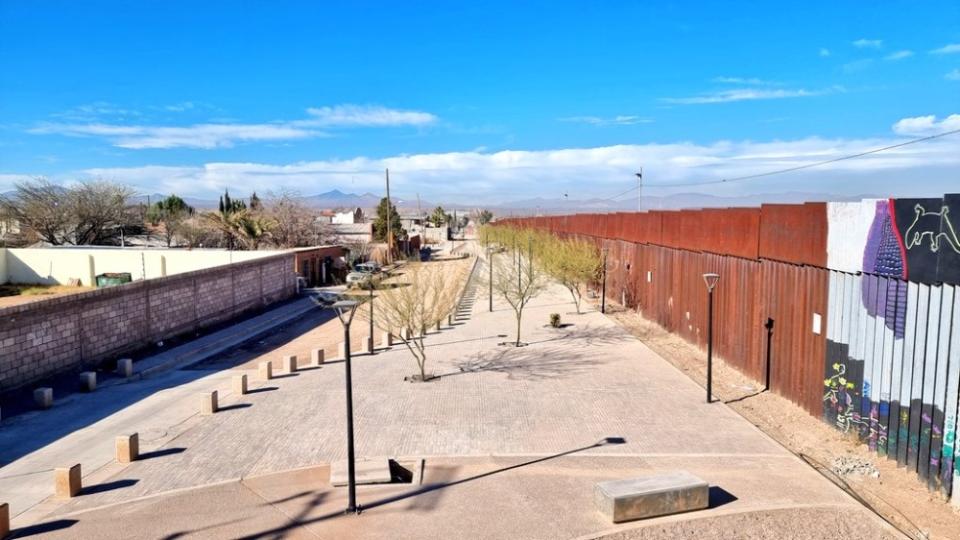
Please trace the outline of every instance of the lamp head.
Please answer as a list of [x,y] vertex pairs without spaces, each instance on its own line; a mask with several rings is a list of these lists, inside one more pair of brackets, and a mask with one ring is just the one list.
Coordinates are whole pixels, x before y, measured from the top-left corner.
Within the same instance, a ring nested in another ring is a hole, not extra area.
[[702,275],[707,288],[708,292],[712,292],[720,278],[719,274],[713,273],[706,273]]
[[337,315],[343,325],[347,326],[351,323],[356,309],[360,302],[353,300],[339,300],[332,305],[331,307],[336,310]]

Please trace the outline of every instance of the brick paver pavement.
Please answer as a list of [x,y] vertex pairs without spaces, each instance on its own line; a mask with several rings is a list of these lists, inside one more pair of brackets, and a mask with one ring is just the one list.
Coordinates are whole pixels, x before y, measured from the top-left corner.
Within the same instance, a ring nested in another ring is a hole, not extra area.
[[[759,506],[769,499],[781,506],[793,504],[850,504],[849,498],[724,405],[704,403],[704,390],[597,311],[574,315],[567,291],[555,286],[532,303],[524,314],[523,340],[530,344],[520,348],[497,345],[511,337],[515,322],[507,304],[495,302],[495,311],[487,314],[485,289],[481,289],[470,318],[429,337],[429,370],[441,377],[431,383],[405,383],[404,376],[414,373],[416,365],[401,345],[375,355],[354,357],[353,369],[357,456],[427,459],[428,467],[432,460],[455,457],[546,456],[581,448],[608,437],[624,438],[623,444],[605,445],[576,453],[581,458],[605,456],[632,459],[638,470],[684,467],[703,475],[706,480],[732,482],[740,487],[737,504]],[[344,365],[338,362],[269,382],[262,391],[244,397],[232,408],[202,420],[165,445],[180,451],[128,465],[106,481],[123,487],[83,496],[55,509],[55,516],[157,493],[329,462],[345,458]],[[259,357],[257,348],[247,351],[246,366],[291,351],[302,354],[318,344],[318,333],[295,331],[272,338],[281,342]],[[571,326],[556,330],[545,325],[551,312],[559,312]]]

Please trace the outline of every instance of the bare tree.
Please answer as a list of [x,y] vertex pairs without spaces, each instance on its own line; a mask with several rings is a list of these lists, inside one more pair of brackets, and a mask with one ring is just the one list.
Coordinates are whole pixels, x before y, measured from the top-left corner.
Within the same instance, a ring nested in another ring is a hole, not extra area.
[[[382,330],[393,333],[407,348],[416,362],[421,382],[429,379],[426,372],[427,354],[424,339],[426,329],[435,327],[448,317],[455,310],[458,297],[466,279],[466,272],[462,264],[455,265],[456,270],[451,272],[451,266],[438,263],[411,263],[403,267],[403,274],[395,281],[382,285],[375,299],[375,325]],[[366,310],[360,309],[361,317],[369,317]]]
[[521,346],[521,326],[523,311],[530,301],[546,289],[549,283],[546,275],[538,265],[534,263],[534,256],[532,248],[533,241],[531,236],[528,242],[528,248],[525,255],[519,245],[512,250],[499,255],[490,254],[494,267],[493,288],[499,295],[503,297],[515,312],[517,333],[515,346]]
[[32,181],[16,184],[13,196],[0,198],[0,204],[6,214],[17,221],[21,229],[28,229],[45,241],[53,245],[73,244],[80,245],[97,245],[113,243],[123,227],[141,226],[142,222],[128,203],[133,194],[131,189],[123,185],[101,180],[86,182],[69,187],[61,186],[40,178]]
[[272,242],[282,248],[289,248],[313,245],[318,245],[329,236],[329,231],[316,221],[315,213],[302,202],[298,193],[290,190],[284,190],[275,195],[271,194],[267,206],[266,213],[274,223],[272,231]]
[[67,234],[70,229],[71,217],[67,204],[67,190],[61,186],[50,182],[44,178],[39,178],[29,182],[17,183],[13,195],[0,197],[0,207],[9,220],[16,221],[20,228],[31,230],[44,241],[52,245],[61,245],[67,243]]

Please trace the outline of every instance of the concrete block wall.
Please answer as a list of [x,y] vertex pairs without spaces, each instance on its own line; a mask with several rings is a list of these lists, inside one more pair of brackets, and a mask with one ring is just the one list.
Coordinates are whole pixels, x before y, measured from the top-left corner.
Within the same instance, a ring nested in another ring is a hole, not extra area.
[[250,311],[293,296],[296,291],[293,252],[239,263],[44,300],[0,309],[0,392],[31,383],[57,373],[95,366],[103,361],[174,336],[218,323]]

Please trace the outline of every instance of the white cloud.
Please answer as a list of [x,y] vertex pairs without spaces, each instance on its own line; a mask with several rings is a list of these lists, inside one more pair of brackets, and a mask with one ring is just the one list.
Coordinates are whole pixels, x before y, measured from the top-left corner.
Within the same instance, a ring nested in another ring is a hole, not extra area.
[[894,61],[903,59],[908,58],[914,55],[914,52],[910,50],[902,50],[891,53],[885,57],[885,61],[886,60]]
[[750,88],[726,90],[697,96],[676,98],[661,98],[664,102],[676,104],[707,104],[759,100],[784,99],[789,98],[810,97],[843,92],[843,87],[836,86],[826,89],[815,90],[797,89],[784,89]]
[[57,134],[69,136],[92,136],[106,138],[113,146],[129,149],[210,148],[230,147],[239,142],[272,141],[296,139],[323,135],[321,133],[279,124],[197,124],[183,127],[101,124],[45,124],[29,130],[35,134]]
[[948,44],[940,48],[929,51],[932,54],[953,54],[960,53],[960,44]]
[[883,41],[879,39],[866,39],[862,38],[852,42],[852,45],[857,48],[866,49],[866,48],[873,49],[879,49],[883,46]]
[[[474,151],[404,155],[380,158],[362,157],[277,164],[251,163],[209,163],[198,166],[153,166],[122,168],[98,168],[81,171],[79,177],[100,177],[128,183],[143,192],[158,192],[214,198],[226,188],[242,193],[290,187],[308,193],[336,188],[357,192],[381,192],[384,168],[391,169],[391,186],[399,198],[412,197],[417,192],[431,201],[483,204],[536,196],[557,197],[567,189],[573,198],[603,197],[622,189],[638,166],[643,166],[647,178],[654,184],[680,184],[734,177],[809,164],[884,146],[903,140],[893,137],[862,139],[825,139],[815,137],[786,141],[720,141],[701,145],[689,142],[539,150]],[[960,161],[955,141],[944,138],[755,182],[709,187],[712,194],[767,193],[778,190],[818,189],[839,194],[886,193],[903,189],[904,179],[911,179],[910,186],[923,179],[923,189],[949,189]],[[673,192],[697,191],[686,187],[676,187]]]
[[831,52],[829,49],[825,48],[820,48],[818,53],[820,57],[827,57],[831,56]]
[[430,113],[421,111],[392,109],[380,106],[360,105],[338,105],[331,107],[308,108],[307,112],[313,118],[296,122],[297,124],[314,126],[335,127],[374,127],[410,125],[417,126],[431,124],[437,121],[437,117]]
[[782,83],[756,78],[726,77],[723,76],[719,77],[714,77],[711,81],[716,83],[727,84],[752,85],[762,86],[767,85],[779,85]]
[[189,101],[179,103],[165,106],[164,107],[165,110],[173,112],[183,112],[194,108],[195,107],[194,103]]
[[960,69],[955,69],[945,74],[945,79],[950,80],[960,80]]
[[[75,120],[90,120],[85,123],[43,123],[27,131],[34,134],[55,134],[79,137],[100,137],[109,141],[113,146],[130,149],[150,149],[193,148],[206,149],[230,147],[239,142],[274,142],[324,136],[329,134],[312,128],[323,127],[377,127],[430,124],[437,120],[436,116],[426,112],[390,109],[378,106],[340,105],[334,107],[308,108],[309,119],[268,123],[246,124],[230,122],[218,123],[203,123],[185,126],[157,126],[140,123],[131,125],[80,118]],[[179,112],[191,109],[195,106],[191,101],[164,107],[168,111]],[[98,112],[96,108],[86,107],[92,113]]]
[[557,120],[564,122],[581,123],[598,126],[615,125],[633,125],[645,123],[652,123],[653,119],[632,115],[618,115],[613,117],[581,116],[565,117]]
[[900,135],[915,136],[928,136],[960,129],[960,114],[952,114],[940,121],[933,115],[905,118],[900,120],[894,124],[892,128],[894,132]]

